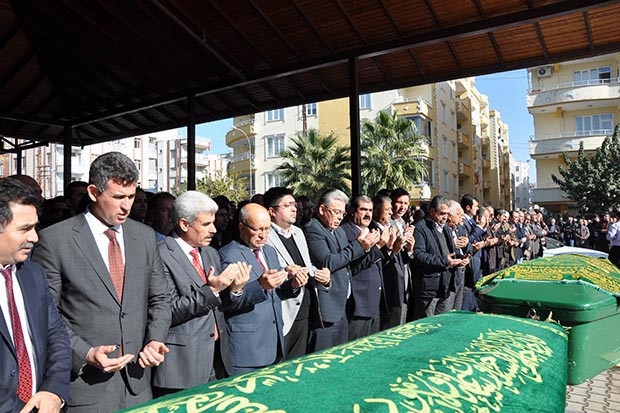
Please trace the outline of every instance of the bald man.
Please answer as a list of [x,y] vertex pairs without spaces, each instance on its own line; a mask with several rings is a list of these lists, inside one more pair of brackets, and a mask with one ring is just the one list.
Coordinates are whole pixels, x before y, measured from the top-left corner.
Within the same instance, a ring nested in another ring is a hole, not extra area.
[[251,203],[244,206],[239,212],[239,222],[240,242],[233,241],[219,250],[222,268],[238,262],[247,262],[251,267],[250,278],[242,291],[233,291],[230,287],[220,293],[228,330],[231,365],[231,375],[241,374],[280,362],[284,355],[283,323],[281,299],[296,297],[307,281],[307,273],[299,270],[298,266],[290,265],[285,268],[280,266],[276,250],[272,246],[266,245],[271,227],[271,218],[266,208],[259,204]]

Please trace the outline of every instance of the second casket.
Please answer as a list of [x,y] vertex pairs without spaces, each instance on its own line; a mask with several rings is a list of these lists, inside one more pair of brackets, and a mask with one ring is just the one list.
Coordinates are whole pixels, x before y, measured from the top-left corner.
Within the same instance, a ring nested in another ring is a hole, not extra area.
[[568,384],[579,384],[614,366],[620,362],[620,308],[617,303],[620,296],[620,274],[615,266],[605,259],[570,254],[544,258],[540,258],[513,266],[480,279],[476,286],[480,309],[487,313],[497,313],[545,320],[549,318],[556,321],[567,329],[569,335],[568,352]]

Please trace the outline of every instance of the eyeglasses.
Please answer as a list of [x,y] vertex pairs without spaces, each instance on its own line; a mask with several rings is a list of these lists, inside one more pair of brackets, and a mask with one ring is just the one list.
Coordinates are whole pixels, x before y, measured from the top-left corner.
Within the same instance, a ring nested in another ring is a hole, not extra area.
[[259,228],[255,228],[247,224],[247,223],[242,222],[240,223],[251,231],[255,233],[257,233],[268,234],[271,228],[272,227]]
[[280,205],[276,205],[271,208],[284,208],[289,209],[295,207],[296,207],[296,202],[291,202],[289,203],[288,203]]
[[348,214],[347,213],[346,211],[336,210],[331,209],[328,207],[324,205],[323,205],[325,209],[335,216],[337,217],[339,216],[344,217]]

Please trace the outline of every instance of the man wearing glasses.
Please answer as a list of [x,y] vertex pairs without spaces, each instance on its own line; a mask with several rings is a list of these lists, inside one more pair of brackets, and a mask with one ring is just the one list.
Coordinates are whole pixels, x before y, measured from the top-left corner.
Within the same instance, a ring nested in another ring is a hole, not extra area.
[[307,281],[307,275],[303,272],[281,267],[275,249],[266,244],[271,227],[271,220],[268,212],[262,205],[251,203],[244,206],[239,213],[239,229],[241,242],[233,241],[225,246],[219,251],[222,267],[239,262],[245,262],[251,265],[250,278],[242,291],[225,290],[220,296],[226,318],[228,332],[231,363],[231,375],[241,374],[280,362],[284,355],[283,325],[281,300],[296,296]]
[[349,264],[363,256],[378,242],[380,234],[377,230],[362,234],[356,239],[349,243],[345,232],[339,226],[344,217],[348,198],[341,190],[332,189],[325,192],[319,199],[316,218],[311,219],[304,228],[313,265],[318,268],[328,268],[331,273],[331,288],[318,290],[318,305],[322,322],[311,325],[309,348],[310,352],[326,349],[348,341],[348,326],[346,314],[346,302],[351,293],[351,274],[349,268]]
[[329,270],[325,268],[321,269],[313,268],[312,266],[306,239],[301,229],[295,225],[297,215],[301,213],[291,190],[284,187],[272,187],[264,195],[264,204],[270,213],[272,230],[270,231],[267,243],[276,249],[281,267],[290,266],[298,271],[306,272],[310,278],[305,289],[301,289],[300,294],[293,298],[282,301],[284,328],[285,357],[289,359],[301,356],[306,354],[309,331],[309,317],[315,318],[319,316],[318,312],[314,311],[310,315],[310,305],[311,299],[316,302],[317,288],[329,288],[330,278]]

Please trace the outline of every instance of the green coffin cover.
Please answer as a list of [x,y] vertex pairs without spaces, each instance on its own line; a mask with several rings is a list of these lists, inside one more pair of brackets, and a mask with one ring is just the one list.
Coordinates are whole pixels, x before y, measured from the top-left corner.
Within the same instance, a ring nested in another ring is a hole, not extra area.
[[161,398],[125,411],[154,413],[217,412],[318,412],[351,413],[450,412],[565,412],[567,335],[562,328],[554,324],[502,315],[478,314],[466,312],[453,312],[411,323],[342,345],[250,373],[215,382]]
[[544,258],[539,258],[516,265],[487,276],[480,279],[476,285],[481,309],[486,312],[498,312],[526,317],[529,309],[542,309],[546,311],[553,311],[553,318],[567,325],[592,321],[617,314],[617,303],[620,296],[620,274],[615,266],[605,259],[573,254],[568,254]]

